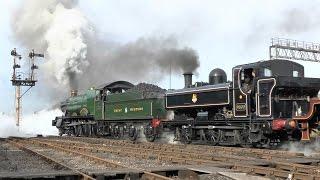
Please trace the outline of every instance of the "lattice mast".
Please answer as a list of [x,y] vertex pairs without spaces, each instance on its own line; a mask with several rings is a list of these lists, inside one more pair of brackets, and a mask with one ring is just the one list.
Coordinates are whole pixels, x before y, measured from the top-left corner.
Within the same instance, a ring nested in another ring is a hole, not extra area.
[[276,38],[272,38],[271,40],[271,44],[269,48],[269,53],[270,59],[274,59],[274,60],[278,59],[293,60],[298,60],[316,62],[320,62],[320,44],[318,43],[307,42],[288,39]]
[[[16,48],[13,48],[15,49],[11,51],[11,55],[13,56],[14,65],[13,66],[13,72],[11,82],[12,80],[12,85],[15,86],[15,104],[16,122],[16,126],[19,126],[20,124],[22,108],[22,104],[21,100],[22,96],[34,86],[37,81],[35,78],[35,75],[34,70],[39,68],[35,64],[35,57],[44,57],[44,55],[42,54],[35,54],[33,49],[29,54],[29,72],[27,76],[26,77],[26,73],[17,70],[21,69],[20,60],[21,62],[22,57],[21,55],[17,53]],[[26,91],[21,94],[22,85],[23,86],[29,87]]]

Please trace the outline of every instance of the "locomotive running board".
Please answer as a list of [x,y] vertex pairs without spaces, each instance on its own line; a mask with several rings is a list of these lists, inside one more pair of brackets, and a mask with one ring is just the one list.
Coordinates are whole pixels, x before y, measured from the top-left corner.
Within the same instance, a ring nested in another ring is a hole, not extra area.
[[310,141],[310,131],[308,121],[313,118],[314,114],[318,111],[320,110],[320,109],[316,109],[316,106],[320,106],[320,98],[311,98],[310,101],[309,110],[307,114],[303,116],[297,116],[293,117],[293,120],[297,121],[300,125],[301,124],[302,137],[301,138],[302,141]]

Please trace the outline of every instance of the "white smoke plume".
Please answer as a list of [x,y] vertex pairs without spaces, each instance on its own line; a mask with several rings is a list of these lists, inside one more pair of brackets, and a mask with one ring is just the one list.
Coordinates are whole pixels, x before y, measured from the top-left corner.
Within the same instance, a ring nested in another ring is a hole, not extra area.
[[159,141],[162,143],[169,144],[179,144],[181,143],[177,140],[175,140],[175,134],[172,132],[165,131],[163,132],[162,133]]
[[[142,37],[133,42],[121,44],[103,39],[89,21],[78,6],[78,0],[31,0],[27,1],[23,1],[16,11],[14,12],[11,25],[14,39],[23,47],[29,50],[34,49],[38,53],[45,53],[45,63],[39,63],[38,88],[42,90],[38,92],[39,96],[43,96],[45,100],[49,100],[52,104],[56,104],[64,98],[68,96],[70,89],[77,89],[82,90],[111,81],[120,80],[126,80],[135,83],[143,81],[156,82],[163,80],[163,76],[167,75],[171,71],[172,73],[181,74],[186,71],[193,72],[199,67],[198,55],[193,49],[183,46],[178,43],[177,39],[172,36],[164,37]],[[57,133],[51,127],[51,120],[60,113],[57,110],[49,111],[44,110],[35,114],[23,117],[21,126],[24,133],[47,133],[52,134]],[[10,119],[8,116],[3,119]]]
[[86,55],[87,55],[87,46],[83,35],[90,33],[92,30],[87,20],[78,8],[73,7],[77,5],[77,1],[65,0],[50,0],[46,1],[36,0],[32,0],[27,2],[22,3],[21,7],[17,10],[12,21],[12,31],[13,29],[15,39],[24,46],[28,48],[36,48],[36,50],[45,52],[47,62],[41,67],[47,80],[52,78],[54,83],[50,82],[48,84],[65,87],[70,84],[69,74],[81,74],[85,68],[89,65]]
[[97,30],[91,24],[78,6],[77,0],[31,0],[29,1],[24,1],[14,15],[12,22],[12,28],[15,40],[25,47],[30,48],[34,48],[45,53],[46,62],[40,68],[41,77],[47,82],[46,87],[52,90],[47,91],[53,98],[60,97],[71,89],[85,89],[92,86],[116,80],[126,80],[134,83],[144,81],[160,82],[169,71],[180,74],[187,71],[192,72],[199,68],[199,63],[197,53],[193,50],[187,47],[181,46],[175,38],[171,36],[167,37],[142,37],[135,41],[124,44],[119,44],[102,39],[98,34]]
[[19,127],[16,126],[14,116],[4,114],[0,114],[0,137],[5,138],[5,137],[14,136],[29,137],[36,136],[40,134],[45,136],[48,135],[58,135],[58,131],[56,127],[51,126],[51,120],[56,116],[61,116],[62,112],[58,109],[53,109],[55,110],[44,110],[30,114],[25,115],[23,116]]
[[1,138],[5,138],[9,136],[19,136],[22,134],[19,131],[18,127],[16,127],[14,117],[12,116],[7,115],[3,113],[1,114],[0,115],[0,136]]
[[315,155],[319,156],[320,150],[319,152],[320,144],[320,139],[318,138],[311,142],[302,143],[300,142],[289,142],[281,146],[281,148],[287,150],[291,152],[303,153],[306,156],[311,156]]
[[73,9],[66,9],[62,4],[58,4],[53,14],[52,13],[53,18],[50,27],[45,34],[44,38],[47,43],[48,47],[46,51],[49,60],[46,65],[48,72],[53,73],[57,80],[59,84],[65,85],[71,82],[66,78],[66,74],[70,73],[81,74],[83,71],[89,64],[86,58],[87,52],[87,46],[84,40],[84,32],[90,29],[86,20],[82,15],[80,11]]

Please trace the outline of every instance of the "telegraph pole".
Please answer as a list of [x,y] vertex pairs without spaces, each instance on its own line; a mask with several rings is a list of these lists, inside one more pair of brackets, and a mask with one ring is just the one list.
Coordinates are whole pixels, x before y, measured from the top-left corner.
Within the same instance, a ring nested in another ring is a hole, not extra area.
[[[16,126],[18,126],[19,128],[21,118],[21,114],[22,110],[21,101],[22,96],[28,92],[35,84],[37,81],[35,78],[34,70],[39,68],[35,64],[35,57],[44,57],[44,55],[35,53],[33,49],[29,54],[29,70],[32,72],[27,75],[29,76],[23,76],[26,74],[21,71],[17,70],[21,68],[20,62],[22,58],[21,54],[20,56],[17,52],[15,47],[11,52],[11,56],[13,56],[14,65],[13,66],[13,72],[11,82],[12,80],[12,85],[15,86],[15,104],[16,122]],[[21,94],[21,90],[23,86],[28,87],[28,89]]]

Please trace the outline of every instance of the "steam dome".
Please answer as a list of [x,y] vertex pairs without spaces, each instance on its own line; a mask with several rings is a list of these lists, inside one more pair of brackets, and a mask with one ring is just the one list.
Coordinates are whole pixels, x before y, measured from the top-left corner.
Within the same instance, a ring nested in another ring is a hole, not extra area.
[[209,77],[209,84],[214,85],[214,84],[218,84],[227,82],[227,76],[224,70],[220,69],[221,68],[217,68],[215,69],[214,69],[210,72]]

